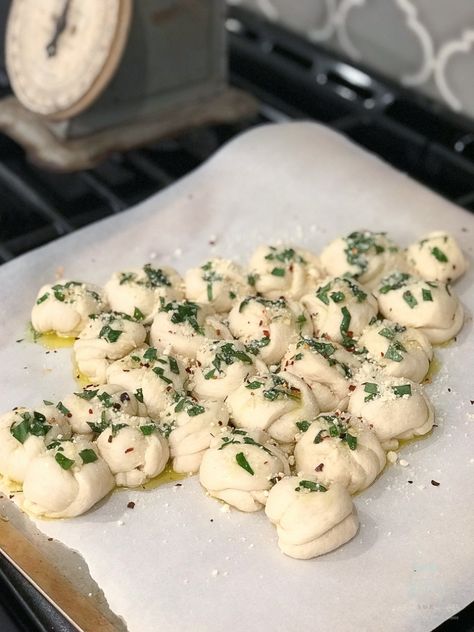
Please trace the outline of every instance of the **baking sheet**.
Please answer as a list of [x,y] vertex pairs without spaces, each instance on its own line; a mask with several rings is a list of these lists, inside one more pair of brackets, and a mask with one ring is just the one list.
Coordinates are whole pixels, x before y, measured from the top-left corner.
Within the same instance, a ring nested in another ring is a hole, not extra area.
[[[408,466],[393,465],[372,487],[355,498],[362,526],[354,540],[331,554],[305,563],[282,556],[276,545],[276,533],[263,514],[223,513],[221,504],[205,496],[195,478],[148,491],[119,491],[86,515],[69,521],[35,521],[41,531],[80,552],[115,613],[124,618],[131,632],[217,632],[226,629],[292,631],[307,630],[430,631],[474,599],[474,407],[472,310],[474,306],[473,269],[455,286],[467,308],[467,322],[456,344],[436,351],[442,367],[428,391],[436,407],[438,428],[429,437],[403,449]],[[430,229],[445,228],[452,232],[472,259],[474,217],[445,201],[324,127],[309,122],[257,128],[236,139],[190,176],[128,212],[86,228],[0,267],[0,347],[1,411],[17,405],[35,405],[43,399],[58,399],[74,388],[69,350],[47,353],[43,347],[21,340],[38,286],[51,280],[59,269],[67,277],[102,283],[119,267],[140,264],[149,260],[186,269],[213,253],[244,260],[257,244],[281,239],[318,250],[331,238],[361,227],[386,231],[403,246]],[[134,510],[126,508],[129,501],[136,502]],[[430,484],[432,478],[440,482],[438,488]]]

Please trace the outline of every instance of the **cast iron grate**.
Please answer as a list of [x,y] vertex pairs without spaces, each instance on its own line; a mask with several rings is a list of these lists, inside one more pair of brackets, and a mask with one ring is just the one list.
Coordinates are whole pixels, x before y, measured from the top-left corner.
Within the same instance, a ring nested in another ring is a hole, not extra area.
[[[241,8],[232,7],[228,18],[231,82],[255,95],[261,103],[259,114],[254,120],[234,125],[213,126],[186,134],[176,139],[153,144],[143,149],[111,155],[96,168],[74,174],[50,173],[27,162],[22,149],[5,136],[0,135],[0,262],[6,261],[83,226],[126,209],[158,191],[195,168],[221,145],[243,129],[263,122],[302,119],[318,120],[340,131],[451,200],[474,211],[474,122],[456,117],[431,101],[407,92],[364,70]],[[0,94],[8,93],[8,80],[4,72],[0,72]]]

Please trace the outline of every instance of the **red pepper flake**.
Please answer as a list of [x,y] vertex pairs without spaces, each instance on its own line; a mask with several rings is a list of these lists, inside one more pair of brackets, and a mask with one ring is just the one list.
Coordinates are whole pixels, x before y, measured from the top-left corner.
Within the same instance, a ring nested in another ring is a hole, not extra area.
[[270,338],[270,331],[266,329],[264,329],[263,332],[264,337],[269,338]]
[[356,388],[356,386],[352,384],[350,385],[349,386],[349,391],[353,392]]
[[121,392],[120,398],[121,402],[130,401],[130,397],[128,393],[127,392],[123,392],[122,394]]
[[176,482],[175,487],[180,487],[183,485],[181,483],[177,483]]
[[48,540],[49,542],[53,541],[53,538],[49,537]]
[[216,329],[216,335],[219,336],[221,335],[221,331],[220,329]]
[[353,338],[354,334],[352,331],[347,331],[347,335],[349,338]]
[[190,367],[186,367],[185,370],[188,374],[192,373],[192,371]]
[[408,480],[409,485],[410,484],[413,484],[413,480]]
[[431,480],[431,483],[432,485],[438,487],[436,486],[440,486],[440,483],[439,482],[435,480]]
[[473,405],[474,405],[474,400],[470,400],[470,404]]
[[135,506],[135,502],[131,501],[127,504],[127,508],[132,509],[134,509]]
[[451,391],[451,388],[449,387],[448,386],[447,390],[450,394]]
[[126,455],[127,454],[131,452],[135,450],[133,449],[135,448],[132,447],[128,448],[124,451]]
[[89,414],[93,414],[93,409],[90,408],[88,411]]
[[111,435],[109,435],[108,439],[108,443],[112,443],[113,439],[113,436]]
[[263,320],[260,320],[259,322],[259,326],[262,326],[263,324]]
[[322,472],[324,468],[324,463],[320,463],[319,465],[315,467],[315,471],[318,472]]

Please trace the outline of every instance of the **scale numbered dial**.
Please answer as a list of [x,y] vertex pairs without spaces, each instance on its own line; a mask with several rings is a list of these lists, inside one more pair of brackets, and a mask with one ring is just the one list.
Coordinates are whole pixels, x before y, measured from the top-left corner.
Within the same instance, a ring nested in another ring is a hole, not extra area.
[[122,56],[128,36],[132,13],[132,0],[13,0],[8,20],[6,36],[6,64],[12,88],[19,101],[29,110],[53,119],[66,119],[79,113],[92,104],[113,77]]

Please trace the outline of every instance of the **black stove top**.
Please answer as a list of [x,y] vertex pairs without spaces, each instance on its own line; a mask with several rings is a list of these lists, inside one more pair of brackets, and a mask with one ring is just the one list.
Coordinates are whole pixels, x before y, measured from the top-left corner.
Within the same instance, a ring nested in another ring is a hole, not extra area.
[[[211,126],[188,133],[176,139],[155,143],[143,149],[113,154],[96,168],[73,174],[50,173],[27,162],[22,149],[6,137],[0,134],[0,264],[96,220],[118,213],[158,191],[195,168],[231,138],[245,129],[262,123],[307,119],[319,121],[339,131],[450,200],[474,212],[474,122],[454,115],[430,100],[402,89],[398,86],[324,50],[243,9],[232,7],[227,20],[230,49],[230,76],[232,84],[250,92],[259,99],[260,109],[254,120],[234,125]],[[73,628],[0,556],[0,632],[69,631]],[[442,625],[437,631],[474,631],[474,609],[472,605]],[[9,93],[8,78],[0,68],[0,97]]]

